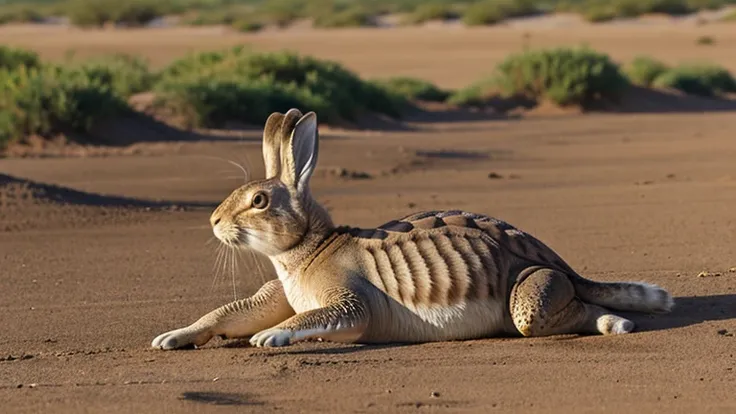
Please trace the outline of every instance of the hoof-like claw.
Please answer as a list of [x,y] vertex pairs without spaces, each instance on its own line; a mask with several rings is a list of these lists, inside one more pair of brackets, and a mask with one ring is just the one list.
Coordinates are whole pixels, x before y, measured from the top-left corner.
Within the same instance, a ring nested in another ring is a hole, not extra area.
[[254,335],[250,339],[250,345],[258,347],[278,347],[290,345],[293,334],[293,332],[289,330],[274,328],[264,330]]
[[156,337],[151,344],[152,348],[158,348],[164,350],[182,349],[187,348],[192,348],[203,345],[210,340],[212,335],[205,332],[198,331],[189,327],[178,329],[164,333]]

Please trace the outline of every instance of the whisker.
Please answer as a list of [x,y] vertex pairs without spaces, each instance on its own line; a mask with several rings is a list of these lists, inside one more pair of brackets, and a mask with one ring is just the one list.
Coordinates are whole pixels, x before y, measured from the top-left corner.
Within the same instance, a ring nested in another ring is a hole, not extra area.
[[213,265],[213,278],[210,293],[211,294],[215,291],[216,283],[219,278],[220,272],[219,273],[220,263],[222,260],[225,248],[224,244],[219,244],[216,249],[217,255],[216,253],[216,258]]
[[235,254],[233,248],[230,248],[229,251],[231,274],[232,283],[233,291],[233,300],[236,301],[237,299],[236,275],[235,268]]
[[211,155],[197,155],[200,157],[207,158],[216,159],[227,162],[236,167],[240,169],[243,173],[245,182],[249,182],[249,174],[247,170],[240,164],[236,162],[222,157]]

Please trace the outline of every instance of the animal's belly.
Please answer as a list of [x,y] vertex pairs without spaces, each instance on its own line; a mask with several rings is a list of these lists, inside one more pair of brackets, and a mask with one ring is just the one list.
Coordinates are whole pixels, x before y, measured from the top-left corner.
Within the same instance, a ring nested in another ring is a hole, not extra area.
[[369,335],[379,341],[386,339],[394,341],[420,342],[470,339],[493,336],[504,331],[504,307],[502,303],[487,299],[446,306],[420,307],[410,309],[397,302],[392,302],[390,306],[390,314],[379,322],[381,326],[377,324],[372,324]]

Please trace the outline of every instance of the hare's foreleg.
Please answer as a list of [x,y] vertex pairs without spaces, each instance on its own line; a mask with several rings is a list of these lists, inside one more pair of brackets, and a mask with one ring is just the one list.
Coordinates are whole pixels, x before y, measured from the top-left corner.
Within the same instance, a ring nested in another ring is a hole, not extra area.
[[280,280],[272,280],[263,285],[253,296],[227,304],[208,313],[189,326],[161,334],[153,340],[152,347],[166,350],[193,346],[201,346],[208,342],[213,336],[218,335],[224,338],[243,338],[284,321],[295,313],[288,302]]
[[255,346],[285,346],[296,342],[314,339],[320,339],[333,342],[352,343],[358,340],[363,334],[368,325],[368,312],[364,301],[353,292],[347,289],[338,288],[325,293],[324,307],[297,314],[270,329],[259,332],[251,337],[250,343]]

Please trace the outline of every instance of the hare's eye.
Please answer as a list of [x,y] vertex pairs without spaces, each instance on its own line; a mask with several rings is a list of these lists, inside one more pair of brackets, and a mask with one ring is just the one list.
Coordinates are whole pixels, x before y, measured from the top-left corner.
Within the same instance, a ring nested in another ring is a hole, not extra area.
[[253,196],[252,201],[252,206],[255,208],[259,209],[263,209],[267,207],[269,202],[268,197],[264,192],[258,192]]

